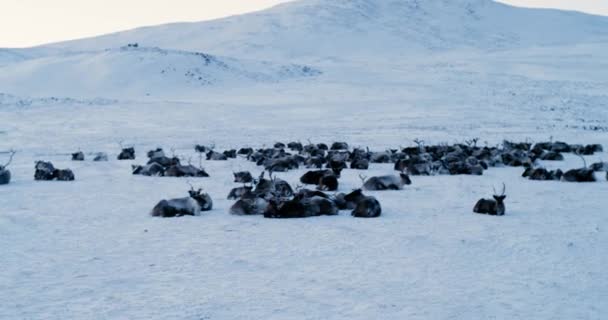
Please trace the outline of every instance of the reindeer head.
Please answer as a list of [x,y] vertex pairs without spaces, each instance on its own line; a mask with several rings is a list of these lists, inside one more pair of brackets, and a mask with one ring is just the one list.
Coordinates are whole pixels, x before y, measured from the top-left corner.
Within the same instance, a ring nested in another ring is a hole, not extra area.
[[406,173],[402,172],[401,174],[400,172],[400,177],[404,185],[411,185],[412,183],[411,179],[410,178]]

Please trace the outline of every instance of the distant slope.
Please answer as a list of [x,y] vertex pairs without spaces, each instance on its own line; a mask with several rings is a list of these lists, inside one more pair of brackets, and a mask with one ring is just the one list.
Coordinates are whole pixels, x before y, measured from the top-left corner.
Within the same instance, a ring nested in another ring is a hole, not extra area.
[[311,67],[292,64],[279,64],[214,56],[202,53],[148,48],[121,47],[123,48],[86,52],[68,53],[26,60],[0,68],[0,87],[6,92],[23,95],[34,94],[38,96],[56,96],[82,97],[101,96],[106,97],[139,96],[150,94],[176,93],[199,90],[203,87],[223,84],[232,86],[242,84],[275,82],[318,75],[320,71]]
[[252,56],[266,59],[308,57],[342,57],[363,56],[371,54],[389,54],[398,55],[414,51],[431,51],[465,48],[473,48],[483,50],[604,41],[608,38],[608,18],[564,11],[518,8],[486,0],[302,0],[277,6],[268,10],[206,22],[173,24],[137,29],[94,38],[54,44],[50,47],[77,50],[98,50],[137,42],[143,45],[194,51],[201,51],[232,56]]

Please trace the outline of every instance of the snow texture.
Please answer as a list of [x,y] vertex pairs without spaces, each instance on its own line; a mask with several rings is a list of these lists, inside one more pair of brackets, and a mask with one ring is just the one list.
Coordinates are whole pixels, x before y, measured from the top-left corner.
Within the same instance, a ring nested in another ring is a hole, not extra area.
[[[217,149],[269,146],[278,141],[346,142],[375,150],[412,146],[415,138],[431,143],[455,143],[479,136],[481,144],[498,145],[503,139],[608,144],[608,18],[553,10],[520,9],[484,0],[384,0],[306,0],[283,5],[264,11],[208,22],[171,24],[29,49],[0,49],[0,165],[11,148],[18,151],[10,167],[13,181],[0,190],[0,319],[543,319],[604,319],[608,313],[608,227],[605,172],[597,173],[598,182],[583,184],[522,179],[522,168],[493,168],[481,176],[416,177],[403,191],[367,192],[381,202],[384,214],[379,219],[354,219],[345,210],[338,216],[281,221],[228,215],[232,171],[250,170],[256,175],[261,169],[242,159],[201,162],[211,178],[166,178],[131,176],[131,164],[144,164],[146,151],[160,147],[198,165],[194,144],[215,145]],[[197,217],[158,219],[147,215],[158,200],[187,197],[188,182],[212,195],[214,209]],[[507,185],[506,216],[494,217],[472,214],[477,199],[490,197],[503,182]],[[57,167],[73,169],[75,182],[34,182],[34,161],[52,161]],[[361,186],[358,171],[344,170],[339,190],[344,193]],[[565,161],[542,163],[549,169],[582,167],[580,158],[567,154]],[[116,161],[120,143],[137,148],[136,161]],[[365,176],[394,174],[390,165],[375,164]],[[277,175],[295,186],[304,169]],[[87,161],[70,162],[70,152],[84,151]],[[90,161],[96,152],[108,152],[109,162]],[[605,153],[587,157],[587,163],[606,160]]]

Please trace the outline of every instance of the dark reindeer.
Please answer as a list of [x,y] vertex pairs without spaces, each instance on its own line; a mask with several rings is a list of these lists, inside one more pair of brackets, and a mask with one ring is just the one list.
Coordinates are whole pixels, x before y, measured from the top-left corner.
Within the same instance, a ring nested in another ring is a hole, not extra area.
[[575,169],[570,170],[564,173],[561,180],[568,182],[595,182],[596,180],[593,169],[588,167],[585,158],[580,154],[576,154],[581,158],[583,162],[584,166],[583,168]]
[[500,195],[497,194],[495,188],[494,191],[493,199],[480,199],[475,206],[473,210],[475,213],[491,215],[500,216],[504,215],[506,210],[505,206],[504,201],[506,197],[505,193],[507,188],[503,182],[503,187],[502,191]]
[[334,199],[340,210],[350,210],[354,209],[359,202],[366,197],[363,193],[361,189],[357,189],[348,194],[341,193],[336,195]]
[[72,160],[73,161],[83,161],[85,160],[85,156],[83,152],[81,151],[77,151],[79,152],[73,153],[71,154]]
[[11,162],[16,152],[16,151],[12,150],[10,151],[9,152],[9,159],[7,163],[3,165],[0,165],[0,185],[6,185],[10,183],[11,179],[11,172],[7,169]]
[[37,161],[35,165],[35,173],[34,178],[38,181],[51,181],[55,180],[60,181],[72,181],[76,179],[73,173],[70,169],[56,169],[51,162],[47,162],[41,161]]
[[244,183],[244,184],[248,183],[252,183],[254,180],[253,176],[252,175],[249,171],[243,171],[239,172],[233,172],[234,180],[235,183]]
[[342,169],[340,168],[334,168],[336,169],[319,170],[306,172],[300,179],[300,182],[304,184],[317,185],[319,190],[330,191],[334,191],[338,189],[338,179],[340,176]]
[[292,218],[303,218],[327,215],[338,215],[339,210],[335,203],[329,199],[315,195],[311,197],[297,196],[292,199],[284,201],[277,199],[273,199],[269,201],[269,205],[264,213],[265,218],[285,219]]
[[212,144],[208,149],[207,147],[206,158],[207,160],[216,161],[224,161],[228,160],[228,158],[225,154],[214,151],[215,145],[216,144]]
[[368,197],[364,197],[360,199],[351,214],[353,217],[362,218],[376,218],[380,216],[382,211],[381,206],[379,202],[376,198],[370,196]]
[[189,193],[189,197],[167,200],[161,200],[151,211],[150,215],[154,217],[179,217],[188,215],[189,216],[199,216],[204,211],[208,211],[212,210],[213,204],[211,197],[207,194],[202,192],[202,188],[195,191],[192,187]]
[[122,148],[122,149],[121,153],[117,156],[117,160],[134,160],[135,158],[135,149],[132,147],[128,147],[130,148]]

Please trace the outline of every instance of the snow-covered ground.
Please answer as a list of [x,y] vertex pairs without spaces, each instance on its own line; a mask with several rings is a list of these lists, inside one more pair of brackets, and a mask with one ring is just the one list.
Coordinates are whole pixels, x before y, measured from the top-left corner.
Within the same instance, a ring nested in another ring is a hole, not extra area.
[[[232,171],[247,170],[258,173],[261,169],[242,159],[223,162],[202,161],[211,178],[184,179],[131,176],[131,164],[144,164],[146,151],[160,146],[198,164],[194,144],[215,144],[217,149],[269,146],[277,141],[345,142],[375,150],[411,146],[416,138],[431,143],[453,143],[479,137],[482,144],[496,145],[504,139],[520,141],[562,140],[571,143],[600,143],[608,150],[608,46],[603,40],[608,28],[607,18],[551,11],[516,9],[479,0],[439,1],[406,1],[403,8],[394,1],[328,1],[315,0],[277,7],[269,11],[206,23],[149,28],[91,40],[20,50],[0,50],[0,164],[4,163],[6,149],[19,150],[12,163],[13,183],[0,189],[0,319],[603,319],[608,312],[608,226],[606,173],[598,173],[596,183],[537,182],[523,179],[521,168],[494,168],[479,177],[465,176],[413,177],[413,184],[402,191],[370,192],[383,204],[382,218],[357,220],[344,211],[339,216],[277,221],[257,217],[238,217],[227,214],[232,202],[225,199],[232,186]],[[204,188],[214,199],[214,210],[196,218],[154,219],[147,214],[160,199],[187,196],[188,182]],[[507,187],[507,216],[493,217],[472,214],[473,204],[504,182]],[[72,168],[76,182],[33,182],[35,160],[50,160],[59,168]],[[361,186],[358,172],[344,170],[339,191],[346,192]],[[120,142],[137,148],[136,161],[115,161]],[[544,163],[549,169],[582,167],[580,158],[567,154],[566,161]],[[372,165],[366,176],[394,173],[391,165]],[[304,169],[278,175],[295,186]],[[217,80],[200,85],[187,74],[198,67],[202,78]],[[110,162],[91,162],[91,152],[109,152]],[[85,162],[71,162],[69,154],[80,149],[88,155]],[[522,38],[532,20],[548,23]],[[214,62],[206,66],[195,50],[210,54]],[[143,41],[144,48],[119,49],[129,42]],[[397,17],[413,12],[407,25],[399,27]],[[604,152],[586,158],[588,163],[608,159]],[[491,32],[481,32],[498,17],[504,17]],[[345,34],[344,26],[353,23],[361,28]],[[511,21],[522,21],[516,29],[504,31]],[[395,11],[395,16],[382,20],[384,10]],[[548,32],[561,24],[568,32]],[[361,42],[369,46],[351,52]],[[310,12],[322,12],[320,21]]]

